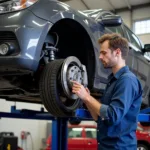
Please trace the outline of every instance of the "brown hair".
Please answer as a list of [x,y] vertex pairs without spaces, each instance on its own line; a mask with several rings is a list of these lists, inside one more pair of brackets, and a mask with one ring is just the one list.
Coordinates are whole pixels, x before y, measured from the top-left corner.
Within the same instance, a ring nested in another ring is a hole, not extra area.
[[101,44],[108,40],[109,42],[109,47],[112,51],[117,49],[118,48],[121,50],[122,54],[122,58],[125,59],[128,55],[129,47],[127,39],[126,39],[122,37],[121,36],[121,35],[114,33],[110,34],[104,34],[98,41],[98,42],[101,46]]

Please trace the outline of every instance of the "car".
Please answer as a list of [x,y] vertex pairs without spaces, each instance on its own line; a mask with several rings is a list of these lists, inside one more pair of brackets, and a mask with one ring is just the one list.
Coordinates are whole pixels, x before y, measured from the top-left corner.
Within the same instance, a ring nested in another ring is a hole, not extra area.
[[94,10],[87,10],[81,11],[72,9],[69,5],[56,0],[9,0],[5,1],[1,0],[0,3],[0,86],[0,97],[10,101],[15,101],[31,103],[44,104],[45,108],[54,116],[59,117],[68,117],[75,116],[76,109],[83,107],[83,104],[79,98],[71,91],[72,84],[71,80],[77,81],[89,88],[92,96],[99,98],[103,95],[107,82],[107,78],[111,71],[110,69],[105,70],[99,59],[99,48],[98,39],[103,35],[107,33],[118,33],[128,39],[130,48],[127,64],[133,73],[135,73],[142,83],[143,89],[143,95],[142,108],[150,107],[150,99],[149,95],[150,89],[150,63],[149,65],[150,57],[150,44],[143,44],[139,39],[125,24],[120,16],[116,15],[111,12],[100,9]]
[[[97,132],[96,125],[68,125],[68,150],[74,150],[72,149],[79,150],[97,150],[97,142],[96,138]],[[46,144],[47,146],[45,150],[51,150],[52,148],[52,137],[50,134],[46,141]]]
[[137,150],[149,150],[150,144],[150,132],[145,130],[144,129],[144,128],[139,125],[138,126],[136,132],[138,146]]
[[[77,150],[97,150],[97,138],[96,140],[97,134],[97,129],[96,125],[93,125],[82,124],[78,125],[68,125],[68,150],[76,149]],[[136,134],[138,146],[137,144],[137,150],[149,150],[150,144],[150,133],[144,130],[144,128],[140,126],[140,123],[137,127]],[[52,137],[50,134],[46,142],[47,146],[45,150],[51,150],[52,146]]]

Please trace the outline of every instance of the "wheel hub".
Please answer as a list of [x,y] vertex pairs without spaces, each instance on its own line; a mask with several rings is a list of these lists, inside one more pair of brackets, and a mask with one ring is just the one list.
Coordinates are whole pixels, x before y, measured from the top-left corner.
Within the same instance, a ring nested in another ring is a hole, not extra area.
[[77,66],[73,66],[68,69],[68,73],[67,78],[70,89],[72,87],[72,83],[71,85],[70,80],[72,80],[76,81],[80,83],[82,83],[82,76],[80,68]]
[[87,85],[87,73],[84,65],[84,68],[83,66],[79,60],[79,59],[73,56],[69,56],[71,57],[66,58],[62,66],[61,73],[61,82],[63,89],[64,92],[66,96],[70,99],[78,99],[78,96],[72,93],[72,84],[71,80],[77,81],[78,82],[84,85]]

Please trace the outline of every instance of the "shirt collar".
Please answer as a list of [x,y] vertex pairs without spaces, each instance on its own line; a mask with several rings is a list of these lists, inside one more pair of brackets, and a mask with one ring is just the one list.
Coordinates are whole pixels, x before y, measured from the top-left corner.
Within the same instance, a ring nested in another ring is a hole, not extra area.
[[114,74],[114,77],[117,79],[124,73],[128,71],[129,71],[129,67],[127,66],[123,66],[125,67],[122,67],[119,71]]
[[122,67],[119,71],[118,70],[115,74],[111,73],[108,77],[109,81],[114,77],[117,79],[124,73],[128,71],[129,71],[129,67],[127,66]]

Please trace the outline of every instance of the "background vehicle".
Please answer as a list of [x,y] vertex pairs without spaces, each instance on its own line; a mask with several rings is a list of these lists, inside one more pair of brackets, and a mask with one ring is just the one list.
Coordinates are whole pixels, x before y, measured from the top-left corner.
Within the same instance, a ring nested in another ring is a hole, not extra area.
[[[97,130],[96,126],[92,125],[69,125],[68,128],[68,150],[97,150],[97,139],[96,141]],[[146,132],[142,127],[138,126],[136,133],[138,144],[138,149],[136,150],[149,150],[150,144],[150,133]],[[46,150],[51,150],[51,142],[52,138],[50,135],[47,140],[47,146]]]
[[138,150],[149,150],[150,144],[150,130],[149,132],[144,130],[145,129],[140,126],[138,126],[137,129],[136,134],[138,142]]
[[105,70],[97,57],[99,54],[99,45],[97,41],[103,34],[113,32],[118,33],[129,40],[130,46],[130,50],[127,64],[130,68],[138,77],[141,81],[144,90],[143,97],[143,103],[142,107],[150,106],[149,100],[150,70],[149,62],[150,58],[147,54],[150,50],[150,45],[143,45],[135,34],[125,25],[120,17],[104,10],[76,11],[72,9],[67,5],[58,1],[44,0],[28,0],[26,1],[18,0],[16,1],[1,1],[0,4],[1,9],[0,12],[0,83],[0,98],[4,98],[8,100],[17,101],[36,103],[43,103],[46,108],[52,115],[62,117],[74,116],[74,111],[82,105],[80,100],[76,95],[71,92],[71,85],[70,80],[73,79],[89,87],[92,95],[99,98],[102,95],[105,88],[110,70]]
[[[79,150],[96,150],[97,148],[97,142],[96,137],[97,131],[96,126],[92,125],[69,125],[68,128],[68,150],[74,150],[72,149]],[[51,141],[52,137],[50,135],[49,138],[47,140],[47,146],[46,150],[50,150],[51,148]]]

